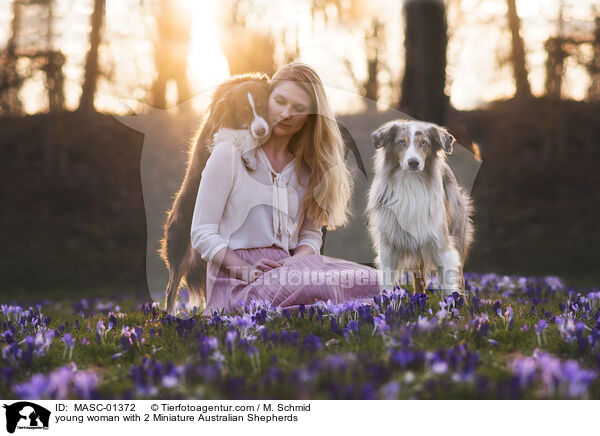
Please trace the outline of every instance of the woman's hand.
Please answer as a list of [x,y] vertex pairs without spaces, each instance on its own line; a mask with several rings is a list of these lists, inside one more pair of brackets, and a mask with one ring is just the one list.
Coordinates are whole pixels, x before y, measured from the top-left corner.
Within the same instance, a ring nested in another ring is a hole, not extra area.
[[251,265],[249,269],[244,270],[242,280],[250,283],[254,282],[257,278],[265,272],[271,269],[276,268],[282,265],[278,262],[267,258],[263,258],[258,260],[255,264]]
[[282,266],[283,266],[294,260],[304,256],[311,255],[315,254],[314,250],[310,247],[306,245],[302,245],[293,250],[293,255],[289,257],[283,258],[278,261],[281,267]]
[[248,269],[243,272],[241,279],[242,281],[248,283],[248,284],[254,282],[259,276],[263,274],[263,271],[253,268],[252,269]]
[[284,266],[285,265],[294,259],[294,257],[292,256],[289,257],[280,259],[278,262],[279,262],[280,266]]

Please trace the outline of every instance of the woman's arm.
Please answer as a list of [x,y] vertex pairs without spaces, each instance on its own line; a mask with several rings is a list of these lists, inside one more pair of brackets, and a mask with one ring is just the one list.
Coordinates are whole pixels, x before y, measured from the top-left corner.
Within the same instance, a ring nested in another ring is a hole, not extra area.
[[296,248],[293,253],[292,257],[299,257],[307,255],[317,254],[314,249],[310,246],[306,245],[301,245]]
[[192,248],[199,253],[204,261],[213,262],[215,255],[229,244],[219,233],[219,227],[227,201],[233,187],[234,179],[235,152],[232,145],[228,143],[222,143],[214,148],[205,165],[200,182],[192,219],[190,236]]
[[225,270],[231,276],[247,282],[252,282],[267,269],[278,266],[275,262],[268,259],[261,259],[255,265],[250,265],[228,247],[228,242],[219,234],[219,227],[226,204],[234,184],[235,176],[235,165],[239,162],[240,158],[232,144],[224,141],[214,148],[203,170],[195,205],[191,228],[191,240],[192,248],[198,252],[203,260],[210,262]]
[[317,225],[314,221],[307,216],[303,220],[302,226],[299,232],[298,243],[293,255],[294,257],[315,254],[319,254],[322,243],[322,233],[321,226]]
[[248,282],[250,282],[250,273],[253,268],[254,267],[240,257],[232,250],[228,247],[225,247],[218,251],[215,255],[212,263],[219,265],[227,271],[229,275],[238,279]]

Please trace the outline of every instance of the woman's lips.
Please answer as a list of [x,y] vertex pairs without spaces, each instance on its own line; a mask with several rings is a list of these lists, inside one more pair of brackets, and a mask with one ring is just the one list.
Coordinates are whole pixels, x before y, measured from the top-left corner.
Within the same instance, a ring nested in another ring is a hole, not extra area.
[[277,123],[278,126],[290,127],[289,125],[281,122]]

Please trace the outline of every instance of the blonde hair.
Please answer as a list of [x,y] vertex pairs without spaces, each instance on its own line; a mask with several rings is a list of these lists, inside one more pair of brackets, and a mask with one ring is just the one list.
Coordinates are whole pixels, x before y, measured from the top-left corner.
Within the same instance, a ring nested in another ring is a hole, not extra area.
[[312,107],[303,128],[292,136],[288,145],[289,150],[296,156],[296,166],[298,182],[300,185],[300,170],[303,163],[310,169],[309,183],[303,202],[303,212],[317,224],[326,226],[330,229],[346,225],[350,213],[349,204],[353,188],[353,179],[344,157],[345,145],[339,128],[328,102],[324,87],[317,73],[308,65],[298,62],[293,62],[277,70],[270,83],[271,93],[280,81],[292,81],[299,86],[310,96]]

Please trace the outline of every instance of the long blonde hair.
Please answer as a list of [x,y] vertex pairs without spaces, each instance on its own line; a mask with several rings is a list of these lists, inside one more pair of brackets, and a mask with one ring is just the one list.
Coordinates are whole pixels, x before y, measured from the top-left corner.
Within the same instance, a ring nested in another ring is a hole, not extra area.
[[309,183],[303,202],[304,213],[318,225],[327,225],[328,229],[334,229],[347,223],[350,212],[349,204],[353,188],[353,178],[344,157],[344,143],[341,133],[327,99],[324,87],[317,73],[308,65],[298,62],[293,62],[277,70],[270,83],[270,91],[274,90],[279,81],[292,81],[299,86],[310,96],[312,107],[303,128],[292,136],[288,145],[289,150],[295,155],[298,183],[301,184],[300,173],[303,162],[310,171]]

